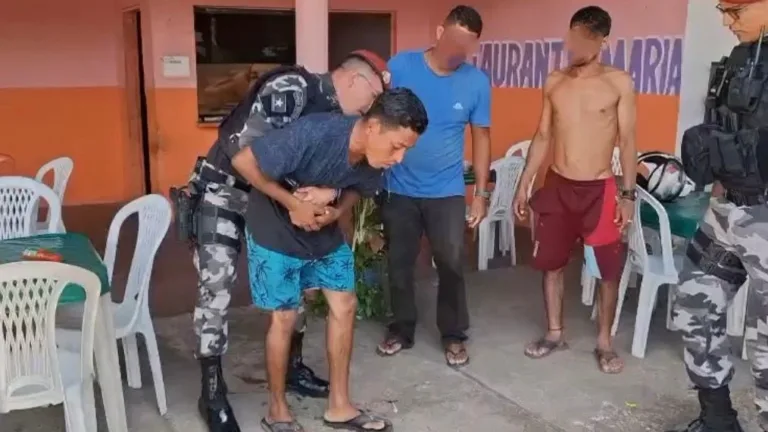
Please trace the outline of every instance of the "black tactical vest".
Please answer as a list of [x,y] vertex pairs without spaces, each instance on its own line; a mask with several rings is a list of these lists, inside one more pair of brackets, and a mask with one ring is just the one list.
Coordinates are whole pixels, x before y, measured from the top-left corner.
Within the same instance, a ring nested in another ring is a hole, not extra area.
[[746,192],[763,190],[766,184],[758,166],[758,149],[761,139],[758,129],[768,127],[768,45],[765,40],[762,44],[756,43],[742,44],[734,48],[729,56],[716,65],[712,75],[706,102],[706,111],[705,126],[714,126],[716,131],[715,138],[720,144],[710,146],[710,163],[714,170],[713,176],[727,189]]
[[262,86],[268,81],[281,74],[299,74],[307,81],[306,96],[306,103],[302,111],[301,116],[313,113],[334,111],[339,108],[322,91],[321,76],[311,73],[301,66],[280,66],[264,74],[255,81],[244,98],[222,121],[218,129],[218,138],[206,156],[207,161],[225,172],[233,175],[242,180],[238,174],[231,168],[231,158],[240,150],[239,143],[239,134],[243,129]]

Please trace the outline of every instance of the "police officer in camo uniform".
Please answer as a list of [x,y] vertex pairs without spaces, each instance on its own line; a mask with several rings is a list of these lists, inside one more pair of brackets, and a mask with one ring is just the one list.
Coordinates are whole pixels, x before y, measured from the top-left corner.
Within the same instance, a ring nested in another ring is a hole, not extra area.
[[[340,110],[348,114],[359,114],[367,110],[383,85],[373,86],[370,76],[388,85],[389,76],[384,59],[373,53],[361,49],[350,54],[340,67],[328,74],[312,74],[300,66],[280,67],[261,76],[253,85],[244,99],[221,124],[218,138],[206,157],[198,159],[189,187],[191,197],[194,233],[189,236],[195,243],[194,263],[199,275],[197,304],[194,315],[194,329],[198,339],[197,357],[202,367],[202,392],[198,408],[212,432],[234,432],[240,430],[227,399],[221,366],[221,356],[226,352],[228,328],[227,314],[236,277],[236,266],[240,252],[244,219],[250,187],[232,168],[230,160],[237,152],[270,129],[283,127],[304,114]],[[287,382],[289,389],[308,397],[328,397],[328,382],[317,377],[302,361],[302,342],[306,320],[303,312],[293,337]],[[289,184],[303,198],[325,206],[339,195],[336,190],[320,188],[301,188],[295,184]]]
[[715,70],[710,85],[705,123],[687,130],[682,141],[682,155],[686,174],[700,185],[718,182],[724,191],[722,196],[713,197],[709,208],[687,250],[673,312],[674,326],[682,331],[685,348],[684,359],[687,372],[697,390],[701,408],[701,415],[680,432],[727,432],[742,431],[731,402],[728,385],[735,373],[726,328],[726,312],[729,304],[742,285],[748,281],[747,327],[757,328],[757,340],[747,341],[756,388],[756,404],[762,429],[768,432],[768,206],[766,198],[768,183],[768,45],[764,35],[768,24],[768,0],[731,0],[718,2],[717,7],[723,14],[723,21],[742,42]]

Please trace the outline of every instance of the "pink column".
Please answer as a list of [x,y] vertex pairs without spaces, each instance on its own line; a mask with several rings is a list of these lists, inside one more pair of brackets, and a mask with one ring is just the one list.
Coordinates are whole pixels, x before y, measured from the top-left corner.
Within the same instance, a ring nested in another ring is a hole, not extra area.
[[328,68],[328,0],[295,0],[296,28],[296,52],[297,64],[302,65],[312,72],[320,73],[327,72]]

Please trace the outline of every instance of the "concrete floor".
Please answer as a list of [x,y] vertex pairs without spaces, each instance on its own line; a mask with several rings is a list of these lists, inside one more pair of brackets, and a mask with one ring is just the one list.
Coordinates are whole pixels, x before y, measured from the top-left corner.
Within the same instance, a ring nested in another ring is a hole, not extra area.
[[[590,309],[580,304],[579,268],[577,259],[569,270],[566,303],[566,329],[571,349],[537,361],[526,358],[522,353],[525,344],[543,332],[543,306],[539,286],[541,277],[523,263],[513,268],[504,265],[506,260],[497,259],[493,270],[478,273],[468,268],[467,281],[472,321],[470,348],[471,364],[461,372],[446,368],[434,328],[435,285],[433,272],[426,263],[421,270],[418,300],[422,319],[415,348],[389,360],[376,355],[374,350],[383,333],[382,325],[372,322],[358,322],[352,371],[353,396],[360,405],[391,418],[399,432],[457,431],[530,432],[567,431],[664,431],[667,427],[685,423],[697,414],[697,403],[683,368],[680,338],[664,328],[663,304],[655,314],[645,360],[629,357],[637,293],[631,289],[617,336],[617,346],[628,362],[624,374],[609,376],[599,373],[591,353],[594,343],[594,325],[589,319]],[[191,329],[191,315],[187,313],[155,320],[162,355],[169,408],[167,416],[159,416],[148,367],[143,368],[144,388],[136,390],[125,387],[129,426],[132,432],[206,432],[195,411],[200,384],[197,364],[192,356],[194,339]],[[266,317],[255,309],[245,307],[232,310],[230,351],[224,363],[234,409],[244,432],[260,430],[259,422],[266,409],[262,339]],[[153,301],[177,302],[161,310],[188,310],[194,299],[191,270],[184,247],[169,239],[160,251],[153,280]],[[63,432],[63,414],[61,406],[0,415],[0,432]],[[734,399],[747,431],[758,431],[753,418],[751,379],[747,363],[737,359],[737,376],[732,386]],[[306,362],[326,374],[323,321],[316,318],[309,327],[305,350]],[[326,431],[321,425],[323,401],[291,398],[292,407],[308,432]],[[98,247],[105,230],[81,221],[67,225],[82,225]],[[521,257],[531,248],[523,231],[517,237]],[[241,302],[247,299],[247,293],[239,293]],[[102,420],[98,430],[107,430]],[[130,237],[125,249],[132,250]]]

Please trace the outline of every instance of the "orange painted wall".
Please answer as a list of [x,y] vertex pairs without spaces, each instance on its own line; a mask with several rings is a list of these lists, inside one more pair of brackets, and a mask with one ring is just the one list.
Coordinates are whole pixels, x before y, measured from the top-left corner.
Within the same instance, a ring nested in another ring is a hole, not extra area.
[[[194,59],[193,0],[28,0],[8,3],[0,16],[0,115],[0,152],[14,155],[19,174],[33,175],[41,164],[64,154],[75,159],[75,168],[65,200],[66,204],[124,201],[142,193],[130,178],[140,176],[141,164],[128,137],[122,26],[122,11],[136,2],[142,10],[145,67],[150,129],[151,178],[156,191],[165,193],[170,186],[185,182],[196,156],[205,153],[215,138],[216,129],[197,125],[195,68],[189,78],[171,79],[162,77],[160,59],[163,55],[183,55]],[[539,0],[535,2],[479,0],[473,4],[480,9],[486,24],[483,41],[521,40],[563,37],[571,13],[584,4],[576,0]],[[428,46],[433,39],[435,28],[453,4],[445,0],[426,4],[405,0],[330,0],[332,10],[392,11],[395,15],[395,49],[403,49]],[[616,37],[684,34],[686,0],[655,0],[651,2],[628,2],[621,0],[595,0],[614,14]],[[532,137],[541,107],[540,89],[500,87],[493,90],[493,155],[499,158],[512,143]],[[678,96],[642,94],[638,100],[638,143],[641,149],[674,149]],[[293,0],[210,0],[204,3],[210,6],[291,8]]]
[[0,152],[12,155],[15,159],[16,173],[24,175],[34,175],[39,167],[53,158],[66,155],[75,159],[75,169],[68,188],[66,203],[119,201],[127,196],[125,177],[125,152],[124,105],[117,59],[120,32],[118,7],[115,3],[96,0],[75,0],[64,2],[29,0],[22,2],[5,2],[0,15],[0,127]]
[[[194,59],[193,0],[26,0],[22,2],[6,2],[0,15],[0,125],[0,152],[14,156],[16,174],[31,176],[47,161],[65,155],[74,158],[75,166],[65,199],[67,205],[125,201],[142,194],[139,183],[142,166],[135,147],[128,139],[128,122],[123,43],[123,10],[141,7],[142,31],[150,131],[151,178],[155,191],[166,193],[170,186],[185,182],[197,155],[205,153],[215,138],[215,128],[199,126],[197,122],[196,78],[193,69],[190,78],[169,79],[162,77],[160,59],[163,55],[184,55]],[[387,11],[395,13],[395,48],[408,48],[427,44],[433,32],[434,4],[428,7],[404,0],[371,0],[362,5],[353,0],[330,0],[331,9]],[[203,3],[208,6],[268,8],[293,8],[293,0],[212,0]]]
[[[216,137],[216,129],[209,126],[201,126],[197,124],[196,76],[182,79],[163,79],[158,63],[154,73],[155,85],[153,98],[155,119],[151,138],[155,168],[153,182],[163,193],[172,185],[185,182],[196,157],[205,154]],[[406,0],[371,0],[363,3],[352,0],[330,0],[331,10],[364,10],[393,12],[395,16],[395,49],[401,49],[427,45],[433,33],[431,17],[435,10]],[[168,54],[194,56],[194,43],[192,5],[192,0],[169,1],[151,3],[152,31],[152,49],[155,59]],[[281,0],[227,1],[227,6],[239,7],[243,6],[256,7],[290,8],[294,2]],[[225,3],[218,1],[208,1],[205,5],[214,6]]]

